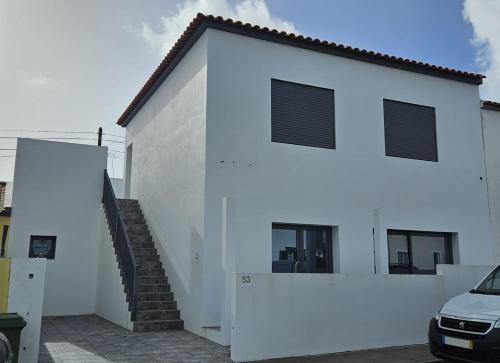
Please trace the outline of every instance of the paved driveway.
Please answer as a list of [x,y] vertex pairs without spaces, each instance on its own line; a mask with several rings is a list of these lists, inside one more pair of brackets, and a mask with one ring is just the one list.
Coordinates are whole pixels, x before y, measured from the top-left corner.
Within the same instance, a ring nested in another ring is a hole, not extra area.
[[[184,330],[176,331],[133,333],[94,315],[84,316],[54,317],[43,318],[40,345],[39,362],[45,363],[60,362],[68,363],[97,362],[186,362],[220,363],[231,362],[229,358],[229,348],[221,346]],[[266,362],[281,363],[297,363],[301,362],[314,363],[406,363],[429,362],[433,360],[426,346],[404,347],[325,355],[319,356],[271,360]]]
[[40,344],[39,362],[45,363],[52,362],[76,362],[180,362],[232,362],[229,358],[229,347],[223,347],[208,340],[183,330],[158,332],[133,333],[96,316],[92,315],[88,316],[54,317],[43,317]]

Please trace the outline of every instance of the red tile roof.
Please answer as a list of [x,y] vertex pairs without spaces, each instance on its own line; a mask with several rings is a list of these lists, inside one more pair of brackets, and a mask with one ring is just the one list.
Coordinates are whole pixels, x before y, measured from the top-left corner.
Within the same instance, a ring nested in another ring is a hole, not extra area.
[[363,61],[430,75],[446,78],[477,85],[482,83],[483,75],[434,65],[404,58],[392,56],[321,40],[258,26],[213,16],[199,13],[192,21],[184,32],[123,113],[117,122],[120,125],[125,126],[182,58],[192,45],[201,35],[205,29],[212,28],[299,47]]
[[500,103],[498,102],[490,101],[484,100],[486,101],[482,101],[481,107],[484,109],[494,110],[496,111],[500,111]]

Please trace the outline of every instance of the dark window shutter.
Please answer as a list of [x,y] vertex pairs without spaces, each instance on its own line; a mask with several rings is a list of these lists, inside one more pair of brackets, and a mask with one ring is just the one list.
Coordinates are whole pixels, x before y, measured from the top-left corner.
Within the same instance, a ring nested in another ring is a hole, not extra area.
[[322,88],[272,79],[271,82],[271,105],[272,141],[275,142],[333,149],[335,149],[334,95],[334,90]]
[[386,155],[389,156],[438,162],[436,136],[436,130],[435,109],[431,107],[407,103],[384,99],[384,116],[385,138],[385,145]]

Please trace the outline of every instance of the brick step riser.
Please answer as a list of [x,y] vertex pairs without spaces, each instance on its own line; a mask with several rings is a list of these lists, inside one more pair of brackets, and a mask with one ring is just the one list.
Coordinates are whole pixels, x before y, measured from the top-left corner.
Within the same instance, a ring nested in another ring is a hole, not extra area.
[[168,284],[152,284],[148,285],[137,285],[137,291],[138,293],[147,292],[170,292],[170,285]]
[[134,240],[134,236],[150,236],[150,233],[146,225],[142,224],[133,224],[129,225],[126,225],[127,231],[128,236],[129,234],[129,240]]
[[144,276],[156,276],[161,277],[159,276],[164,276],[165,273],[163,269],[143,269],[139,268],[137,271],[137,276],[141,277]]
[[177,305],[176,301],[138,301],[137,304],[137,313],[142,311],[157,310],[175,310],[177,309]]
[[152,248],[140,248],[132,246],[133,251],[134,255],[157,255],[156,249]]
[[137,217],[124,217],[124,221],[126,225],[128,225],[141,224],[146,225],[146,223],[144,217],[140,216],[135,216]]
[[[137,243],[131,242],[131,246],[133,250],[135,256],[136,253],[134,251],[135,250],[139,252],[144,249],[154,249],[154,244],[152,243]],[[137,255],[140,255],[142,253],[137,253]],[[156,253],[155,254],[156,256]]]
[[180,311],[178,310],[172,310],[156,311],[152,310],[150,311],[143,311],[137,312],[136,317],[137,321],[141,321],[162,320],[179,320],[180,318]]
[[137,278],[137,283],[138,285],[145,284],[168,284],[168,278],[167,278],[163,276],[158,277],[156,276],[142,276]]
[[183,329],[183,320],[174,320],[172,321],[150,322],[134,322],[134,329],[133,327],[134,332],[144,332],[157,331],[166,330]]
[[159,293],[139,293],[136,295],[138,301],[173,301],[173,293],[169,292],[161,292]]
[[149,243],[153,244],[153,241],[150,235],[136,235],[132,233],[128,235],[131,242],[132,243]]
[[159,259],[160,258],[156,255],[143,255],[133,254],[135,255],[135,259],[136,261],[139,265],[145,262],[160,262]]

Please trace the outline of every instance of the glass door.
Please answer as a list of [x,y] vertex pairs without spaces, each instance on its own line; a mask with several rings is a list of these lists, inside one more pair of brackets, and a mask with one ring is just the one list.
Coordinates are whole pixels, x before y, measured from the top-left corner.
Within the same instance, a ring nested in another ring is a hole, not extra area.
[[324,226],[299,225],[279,224],[273,224],[272,243],[272,271],[278,273],[330,273],[333,271],[332,262],[332,227]]

